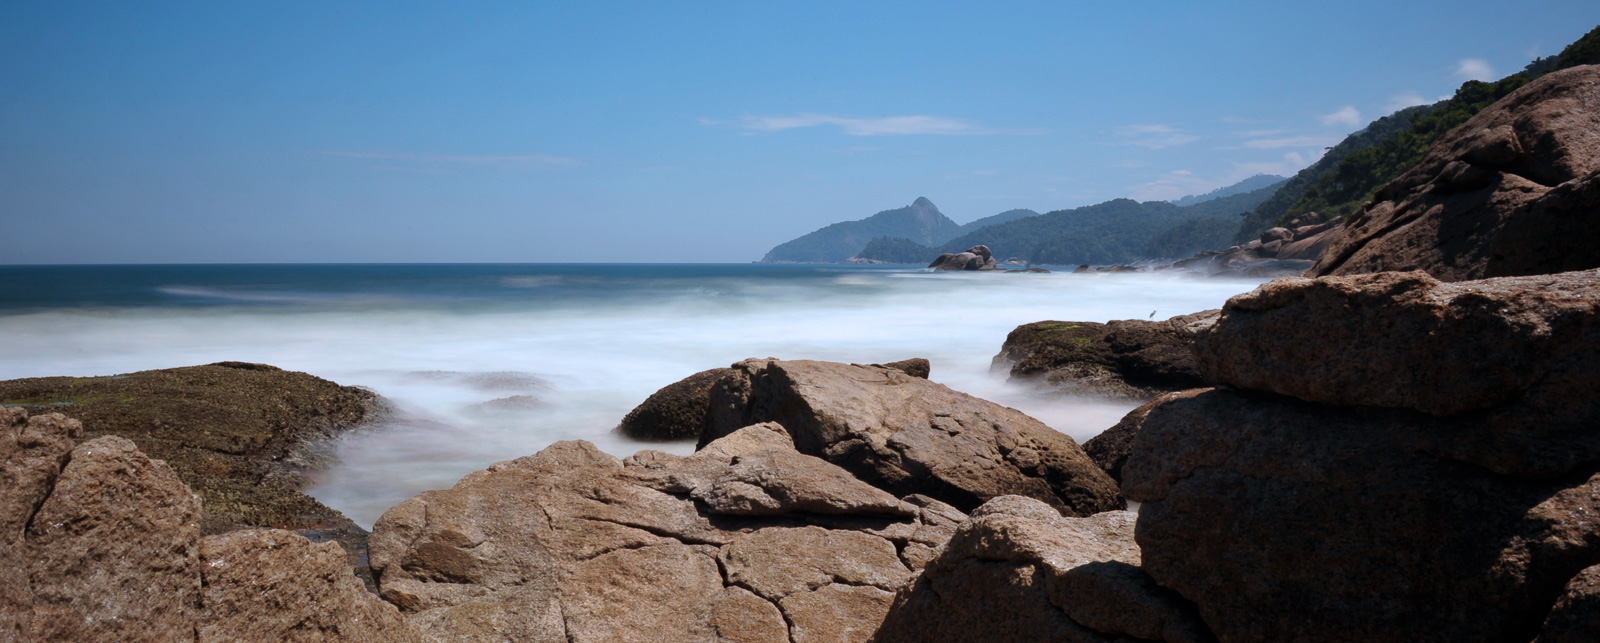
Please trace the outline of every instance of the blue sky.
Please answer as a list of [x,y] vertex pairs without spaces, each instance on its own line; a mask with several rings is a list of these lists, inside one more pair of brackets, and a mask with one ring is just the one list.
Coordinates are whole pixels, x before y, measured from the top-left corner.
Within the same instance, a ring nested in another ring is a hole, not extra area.
[[1260,172],[1292,174],[1351,131],[1400,106],[1438,100],[1470,77],[1497,78],[1558,50],[1600,23],[1600,3],[1586,1],[1252,3],[913,3],[295,2],[87,3],[8,1],[0,28],[0,263],[578,261],[742,262],[757,259],[772,246],[832,222],[858,218],[926,196],[959,223],[1020,206],[1043,212],[1124,197],[1152,200],[1201,193]]

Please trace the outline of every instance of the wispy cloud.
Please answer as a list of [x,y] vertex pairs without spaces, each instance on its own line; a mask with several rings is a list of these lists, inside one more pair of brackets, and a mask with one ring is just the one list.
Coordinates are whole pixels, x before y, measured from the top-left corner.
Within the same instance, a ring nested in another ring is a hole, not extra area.
[[1319,118],[1323,125],[1328,126],[1346,126],[1355,127],[1361,125],[1362,121],[1360,113],[1354,106],[1347,105],[1329,114],[1323,115]]
[[698,120],[704,126],[720,126],[729,125],[749,131],[767,133],[822,126],[831,126],[850,136],[962,135],[1025,134],[1040,133],[1036,130],[1007,130],[991,128],[963,119],[928,115],[905,115],[866,117],[811,113],[788,115],[747,116],[732,122],[703,118]]
[[1474,58],[1469,58],[1458,61],[1454,75],[1463,81],[1468,80],[1490,81],[1495,79],[1496,75],[1494,70],[1486,60]]
[[1254,149],[1273,149],[1303,147],[1324,147],[1335,144],[1339,141],[1338,137],[1301,135],[1301,136],[1270,138],[1263,138],[1248,140],[1243,143],[1243,147]]
[[1415,92],[1406,92],[1391,97],[1391,103],[1389,107],[1390,111],[1395,111],[1411,107],[1431,104],[1432,103]]
[[570,168],[582,164],[579,160],[567,157],[535,154],[525,155],[454,155],[404,152],[364,151],[325,151],[316,152],[323,155],[348,158],[430,164],[465,165],[487,166],[531,170],[550,170]]
[[1124,139],[1123,143],[1153,149],[1160,149],[1182,145],[1198,141],[1201,137],[1187,133],[1173,126],[1161,124],[1137,124],[1117,128],[1116,133]]

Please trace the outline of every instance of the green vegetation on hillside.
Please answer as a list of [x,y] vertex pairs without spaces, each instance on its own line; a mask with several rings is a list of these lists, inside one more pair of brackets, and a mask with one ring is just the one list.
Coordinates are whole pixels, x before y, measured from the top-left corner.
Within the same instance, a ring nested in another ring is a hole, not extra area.
[[1148,257],[1145,253],[1152,240],[1179,225],[1193,220],[1226,218],[1236,221],[1239,214],[1255,207],[1284,185],[1280,182],[1251,192],[1214,199],[1183,207],[1160,201],[1142,203],[1128,199],[1119,199],[1091,206],[1053,212],[986,227],[958,237],[939,247],[938,252],[958,252],[974,245],[986,244],[1000,261],[1017,258],[1030,263],[1066,265],[1127,263]]
[[870,241],[867,246],[855,255],[857,258],[901,264],[917,264],[926,265],[939,256],[939,251],[903,238],[877,237]]
[[1403,109],[1352,135],[1315,164],[1298,174],[1282,192],[1247,216],[1233,239],[1236,243],[1247,241],[1266,229],[1303,213],[1315,211],[1327,215],[1349,215],[1365,205],[1383,187],[1417,164],[1436,140],[1490,105],[1546,73],[1583,64],[1600,64],[1600,27],[1596,28],[1555,56],[1535,60],[1523,70],[1493,83],[1467,81],[1451,98],[1431,106]]
[[1290,178],[1280,190],[1245,215],[1232,239],[1232,244],[1242,244],[1256,238],[1265,230],[1275,226],[1293,204],[1301,199],[1322,176],[1334,170],[1340,162],[1353,153],[1372,146],[1387,137],[1409,128],[1412,122],[1432,110],[1432,106],[1418,106],[1400,110],[1390,115],[1377,119],[1365,128],[1350,135],[1323,155],[1319,160]]
[[1232,245],[1232,238],[1238,226],[1236,217],[1198,219],[1182,223],[1157,236],[1149,242],[1144,252],[1144,257],[1160,259],[1180,259],[1190,257],[1202,251],[1223,249]]

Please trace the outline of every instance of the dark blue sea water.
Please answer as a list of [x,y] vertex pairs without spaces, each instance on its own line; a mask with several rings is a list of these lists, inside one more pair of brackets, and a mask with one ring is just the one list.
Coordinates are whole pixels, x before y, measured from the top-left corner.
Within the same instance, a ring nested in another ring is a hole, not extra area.
[[695,372],[752,357],[806,358],[865,363],[924,357],[932,360],[934,381],[1020,409],[1081,440],[1115,423],[1131,405],[1036,396],[988,372],[1007,333],[1019,324],[1048,319],[1090,321],[1168,316],[1219,307],[1228,296],[1253,289],[1257,282],[1195,280],[1167,274],[1020,274],[932,273],[913,268],[824,265],[638,265],[419,264],[405,265],[0,266],[0,379],[50,375],[101,375],[229,360],[266,363],[376,390],[402,411],[396,422],[345,438],[338,447],[343,464],[325,475],[311,494],[367,525],[388,507],[425,489],[447,487],[463,474],[538,450],[559,439],[587,439],[620,456],[642,448],[609,432],[624,414],[656,389]]

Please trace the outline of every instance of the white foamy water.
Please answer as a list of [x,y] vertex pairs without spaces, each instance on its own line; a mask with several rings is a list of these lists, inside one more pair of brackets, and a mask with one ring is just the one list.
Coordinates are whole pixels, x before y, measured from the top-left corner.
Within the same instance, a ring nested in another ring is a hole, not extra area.
[[[931,359],[935,382],[1019,409],[1082,441],[1115,423],[1133,404],[1033,395],[988,370],[1007,333],[1020,324],[1043,320],[1159,319],[1220,306],[1229,296],[1252,289],[1257,281],[1200,280],[1165,274],[935,274],[922,271],[838,268],[803,283],[748,274],[675,282],[670,292],[654,281],[618,286],[600,276],[507,273],[488,286],[520,296],[485,302],[296,293],[292,290],[236,293],[246,303],[293,301],[296,305],[77,307],[0,315],[0,379],[53,375],[100,375],[231,360],[266,363],[372,389],[392,401],[401,413],[396,421],[344,437],[337,446],[342,465],[320,475],[310,494],[369,528],[385,509],[424,490],[450,487],[460,476],[498,461],[533,453],[557,440],[586,439],[621,457],[645,447],[688,453],[693,444],[640,444],[610,432],[623,415],[656,389],[698,371],[755,356],[868,363],[923,357]],[[613,287],[604,297],[540,296],[540,291],[558,286],[584,292],[588,280]],[[162,297],[228,297],[228,291],[169,284]],[[300,305],[330,299],[357,305]]]

